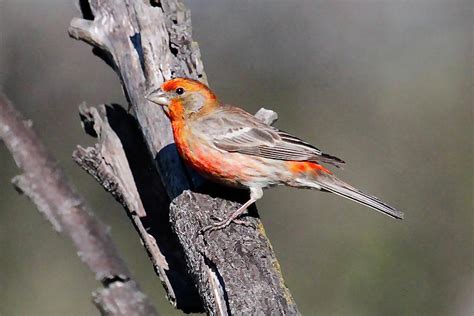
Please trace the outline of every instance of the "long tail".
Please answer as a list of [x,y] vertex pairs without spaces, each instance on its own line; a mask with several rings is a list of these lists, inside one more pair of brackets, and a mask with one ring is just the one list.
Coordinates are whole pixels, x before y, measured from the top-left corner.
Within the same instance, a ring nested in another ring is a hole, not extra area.
[[404,215],[402,212],[383,202],[376,197],[372,196],[357,189],[330,174],[323,174],[319,173],[313,180],[322,190],[328,191],[333,193],[364,205],[369,207],[393,218],[399,219],[403,219]]

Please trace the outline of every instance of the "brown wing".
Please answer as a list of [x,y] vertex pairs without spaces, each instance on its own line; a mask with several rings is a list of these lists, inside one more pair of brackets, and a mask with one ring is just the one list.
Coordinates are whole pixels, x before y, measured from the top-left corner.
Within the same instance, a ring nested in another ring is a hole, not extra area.
[[238,108],[229,106],[224,106],[220,109],[209,116],[201,118],[199,125],[202,133],[212,137],[212,143],[218,148],[230,152],[237,152],[243,154],[258,156],[270,159],[293,161],[307,161],[328,163],[339,167],[345,162],[336,157],[324,153],[319,149],[300,139],[287,133],[265,124],[257,119],[252,115]]

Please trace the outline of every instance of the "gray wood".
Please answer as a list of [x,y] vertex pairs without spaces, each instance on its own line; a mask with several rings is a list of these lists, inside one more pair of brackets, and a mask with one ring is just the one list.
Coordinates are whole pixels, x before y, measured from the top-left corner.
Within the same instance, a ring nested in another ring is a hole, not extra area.
[[[174,305],[188,312],[204,310],[209,314],[263,313],[268,314],[298,314],[297,307],[284,283],[277,260],[254,207],[252,216],[246,219],[252,226],[233,225],[221,231],[201,234],[200,229],[239,207],[248,197],[248,193],[221,187],[206,182],[183,164],[176,151],[169,122],[159,107],[147,101],[144,96],[149,91],[159,86],[163,81],[177,76],[190,77],[206,82],[198,45],[192,41],[190,13],[180,1],[89,0],[80,2],[83,18],[72,19],[69,31],[71,36],[91,44],[95,53],[111,65],[120,77],[132,113],[136,119],[140,135],[133,129],[119,132],[111,123],[111,117],[120,110],[112,107],[101,107],[98,111],[81,109],[86,130],[99,137],[99,144],[93,148],[79,148],[74,155],[75,159],[124,205],[130,216]],[[148,181],[137,181],[137,175],[143,174],[142,167],[131,163],[131,159],[147,162],[145,157],[136,158],[137,152],[130,151],[131,147],[125,144],[127,139],[141,139],[144,145],[139,155],[147,155],[153,170],[148,171]],[[154,192],[153,203],[145,203],[142,192],[150,191],[151,186]],[[169,216],[170,222],[149,223],[154,214],[163,214],[158,218],[165,219]],[[269,121],[276,119],[274,112],[260,112],[261,117]],[[175,244],[167,250],[161,238],[174,240]],[[155,231],[145,231],[148,225],[159,225]],[[120,115],[115,115],[116,126],[122,126]],[[114,146],[107,145],[115,132]],[[175,237],[168,235],[170,229],[175,233]],[[153,242],[158,246],[150,251]]]
[[83,126],[86,132],[92,136],[97,137],[98,142],[94,147],[84,148],[80,146],[73,152],[73,159],[85,170],[90,174],[123,205],[134,226],[137,231],[154,267],[162,282],[167,293],[168,298],[173,305],[185,311],[202,311],[202,305],[196,288],[187,270],[184,254],[175,234],[171,230],[169,223],[169,199],[162,185],[161,180],[155,168],[135,119],[118,105],[112,106],[101,105],[97,107],[88,107],[83,103],[79,108]]
[[108,232],[108,227],[95,217],[83,199],[69,182],[55,160],[49,154],[39,138],[32,128],[31,121],[27,121],[18,113],[7,99],[0,94],[0,137],[12,155],[16,163],[23,173],[12,180],[18,191],[28,196],[38,209],[53,226],[56,231],[70,238],[74,245],[80,258],[95,275],[96,279],[103,283],[104,287],[94,292],[94,301],[100,310],[106,315],[157,315],[156,311],[147,298],[140,290],[137,283],[132,279],[131,274],[123,260],[119,255]]

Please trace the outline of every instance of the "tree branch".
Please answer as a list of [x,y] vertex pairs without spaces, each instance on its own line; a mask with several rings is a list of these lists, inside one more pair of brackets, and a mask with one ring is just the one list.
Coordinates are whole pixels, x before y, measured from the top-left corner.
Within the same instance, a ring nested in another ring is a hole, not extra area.
[[73,152],[73,159],[85,170],[90,174],[123,205],[137,231],[158,275],[162,281],[167,292],[168,298],[172,304],[186,311],[202,311],[202,305],[196,289],[187,271],[185,258],[178,241],[169,224],[169,199],[162,185],[135,119],[118,105],[107,106],[103,105],[96,108],[88,107],[84,104],[79,109],[83,126],[87,133],[98,138],[98,142],[95,146],[84,149],[80,146]]
[[16,163],[23,173],[13,179],[13,183],[19,191],[29,197],[39,210],[53,226],[55,230],[71,239],[81,259],[95,275],[96,279],[102,282],[105,287],[93,293],[94,302],[105,315],[157,315],[156,311],[147,298],[140,290],[138,284],[133,280],[129,271],[116,249],[108,233],[108,228],[94,216],[83,200],[68,181],[63,172],[49,154],[32,128],[31,121],[27,121],[17,112],[9,101],[0,93],[0,137],[5,143]]
[[[144,97],[147,91],[159,86],[163,81],[177,76],[190,77],[206,82],[198,45],[192,41],[190,13],[179,0],[148,1],[116,0],[82,0],[81,7],[85,20],[73,19],[69,31],[71,36],[93,45],[96,53],[112,66],[119,76],[137,124],[134,128],[120,129],[131,121],[118,107],[101,107],[97,110],[81,108],[83,123],[90,134],[98,136],[100,143],[93,148],[79,149],[74,153],[75,160],[92,175],[124,205],[136,228],[168,293],[171,303],[186,311],[200,311],[203,307],[208,314],[260,313],[267,314],[298,314],[297,307],[284,283],[277,260],[254,207],[250,221],[254,227],[232,225],[221,231],[199,234],[201,228],[239,207],[248,196],[248,192],[242,192],[206,183],[190,169],[186,168],[177,153],[168,119],[159,108],[149,103]],[[263,119],[272,120],[273,112],[261,112]],[[153,243],[158,247],[153,250],[149,245]],[[139,144],[139,150],[130,145]],[[143,203],[138,203],[137,195]]]

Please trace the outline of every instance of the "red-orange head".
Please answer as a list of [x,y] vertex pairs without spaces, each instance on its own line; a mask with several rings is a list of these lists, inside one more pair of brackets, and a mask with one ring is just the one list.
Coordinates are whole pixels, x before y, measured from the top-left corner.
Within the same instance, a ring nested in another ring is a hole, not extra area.
[[154,103],[162,106],[171,121],[186,119],[196,114],[203,113],[219,106],[219,102],[213,92],[204,84],[196,80],[185,78],[175,78],[165,82],[156,90],[147,95],[147,99]]

